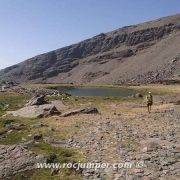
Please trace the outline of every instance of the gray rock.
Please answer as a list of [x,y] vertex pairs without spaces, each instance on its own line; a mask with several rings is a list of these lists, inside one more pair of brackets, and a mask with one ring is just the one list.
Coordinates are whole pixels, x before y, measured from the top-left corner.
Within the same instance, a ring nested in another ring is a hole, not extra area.
[[38,95],[36,96],[29,100],[29,101],[26,105],[26,106],[30,106],[39,105],[47,104],[47,101],[45,99],[45,95]]
[[146,152],[153,151],[159,148],[161,148],[161,146],[158,139],[154,138],[150,139],[149,139],[141,142],[142,146],[141,144],[141,150],[142,152]]
[[2,158],[0,158],[0,177],[1,179],[5,179],[8,177],[14,176],[16,174],[23,171],[35,169],[36,167],[36,163],[45,162],[45,158],[43,156],[34,154],[21,146],[22,145],[10,145],[12,146],[4,145],[0,145],[0,157],[4,157]]
[[38,118],[47,117],[51,115],[53,115],[60,114],[60,113],[56,108],[54,105],[48,104],[43,104],[45,105],[35,106],[27,106],[20,109],[16,111],[11,111],[6,113],[9,114],[10,114],[14,116],[29,118]]
[[56,107],[58,111],[63,111],[68,109],[68,106],[64,105],[65,104],[61,101],[59,100],[55,100],[50,103]]
[[39,135],[35,135],[33,139],[35,140],[33,141],[38,141],[42,140],[42,136],[43,138],[42,134],[37,134]]
[[33,128],[40,128],[48,125],[44,125],[43,123],[37,123],[30,126]]
[[151,155],[147,154],[143,154],[142,156],[141,154],[141,159],[144,160],[149,161],[151,159]]
[[138,98],[142,98],[144,96],[140,93],[135,93],[137,94],[133,95],[133,97]]
[[97,114],[98,112],[99,111],[95,108],[89,107],[91,108],[83,108],[72,110],[70,110],[61,114],[62,117],[73,116],[71,115],[82,114]]

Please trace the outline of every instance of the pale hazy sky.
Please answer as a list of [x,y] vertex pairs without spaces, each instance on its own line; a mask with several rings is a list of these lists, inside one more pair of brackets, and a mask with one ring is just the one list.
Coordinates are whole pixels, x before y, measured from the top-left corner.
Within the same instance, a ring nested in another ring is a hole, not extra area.
[[123,26],[134,24],[155,19],[161,17],[180,13],[180,0],[0,0],[0,69],[24,60],[33,56],[68,45],[75,43],[103,32],[107,32]]

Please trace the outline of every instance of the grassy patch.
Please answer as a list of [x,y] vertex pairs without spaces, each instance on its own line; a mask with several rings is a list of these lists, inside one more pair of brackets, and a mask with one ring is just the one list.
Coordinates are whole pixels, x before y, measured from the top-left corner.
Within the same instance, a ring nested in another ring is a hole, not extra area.
[[24,96],[26,95],[21,95],[14,93],[4,93],[2,94],[1,92],[0,97],[0,102],[3,104],[8,105],[8,108],[5,110],[16,110],[22,107],[23,107],[24,103],[25,105],[26,103],[29,98],[30,97]]
[[[8,116],[6,117],[1,117],[0,120],[0,133],[5,132],[4,135],[5,135],[4,138],[0,138],[0,144],[6,144],[4,145],[10,144],[14,144],[19,143],[25,141],[22,139],[28,140],[30,140],[29,139],[28,135],[32,133],[33,132],[30,126],[32,124],[36,121],[35,119],[21,118]],[[8,125],[10,125],[11,124],[24,124],[24,128],[21,129],[23,130],[14,130],[10,132],[6,132],[9,130],[5,127]]]
[[0,125],[1,127],[5,127],[5,126],[16,122],[16,120],[14,119],[7,119],[1,118],[0,121]]
[[[151,91],[155,94],[160,94],[175,93],[179,93],[180,91],[180,85],[165,85],[157,84],[153,85],[153,84],[148,85],[132,86],[128,86],[110,85],[91,85],[85,84],[87,85],[78,85],[78,87],[87,87],[102,88],[100,87],[109,88],[123,88],[136,90],[143,93],[148,93],[146,92]],[[45,88],[56,89],[58,87],[74,87],[77,85],[65,84],[24,84],[23,87],[30,88]]]
[[39,154],[43,154],[43,155],[47,156],[52,153],[55,153],[57,156],[57,161],[61,163],[76,162],[83,161],[83,156],[81,152],[80,154],[80,151],[74,149],[68,148],[57,147],[53,147],[49,144],[42,142],[43,143],[36,144],[33,146],[31,150]]
[[170,94],[174,93],[172,94],[176,94],[180,93],[180,85],[145,85],[147,86],[143,85],[141,86],[130,86],[129,88],[135,89],[136,90],[144,94],[145,94],[150,91],[155,95],[161,95]]
[[[19,131],[5,132],[5,138],[0,139],[0,144],[17,144],[24,141],[22,138],[25,138],[25,141],[32,139],[34,134],[41,133],[44,135],[42,136],[47,136],[47,135],[52,138],[57,132],[51,132],[46,128],[50,128],[47,126],[43,126],[39,128],[32,128],[32,126],[30,125],[36,124],[41,122],[41,123],[45,124],[44,119],[31,119],[23,118],[3,117],[5,118],[0,118],[0,132],[6,131],[5,130],[5,126],[11,124],[18,123],[22,123],[28,128]],[[51,145],[44,142],[40,142],[39,144],[34,144],[30,147],[29,147],[31,151],[36,153],[37,154],[42,154],[46,156],[46,157],[50,157],[48,156],[53,153],[57,155],[57,162],[62,163],[75,162],[84,161],[83,154],[78,150],[73,149],[69,148],[65,148],[53,147]],[[39,179],[45,180],[44,179],[76,179],[81,179],[81,175],[76,172],[75,170],[67,169],[61,169],[59,173],[60,174],[54,175],[56,176],[51,176],[51,170],[49,169],[41,169],[39,170],[32,170],[34,171],[20,173],[15,176],[14,179],[30,179],[34,180]],[[32,134],[31,138],[27,135]]]
[[3,138],[0,140],[0,144],[4,144],[7,145],[12,144],[16,144],[24,141],[23,140],[22,138],[28,139],[27,138],[28,132],[26,131],[22,131],[24,132],[15,132],[7,133],[5,138]]
[[43,88],[54,89],[58,87],[62,87],[67,86],[65,87],[69,86],[70,87],[74,85],[68,84],[24,84],[20,86],[23,86],[21,87],[28,88]]
[[[62,163],[84,162],[83,154],[79,151],[74,149],[68,148],[62,148],[52,147],[51,145],[41,142],[43,143],[35,144],[30,150],[36,153],[46,155],[44,156],[49,157],[51,153],[52,154],[56,154],[56,158],[55,162],[63,164]],[[53,176],[49,175],[51,174],[50,170],[46,169],[42,169],[40,170],[36,170],[31,174],[30,179],[43,179],[41,180],[48,179],[81,179],[81,175],[76,172],[75,170],[69,169],[60,169],[60,171],[57,175]]]

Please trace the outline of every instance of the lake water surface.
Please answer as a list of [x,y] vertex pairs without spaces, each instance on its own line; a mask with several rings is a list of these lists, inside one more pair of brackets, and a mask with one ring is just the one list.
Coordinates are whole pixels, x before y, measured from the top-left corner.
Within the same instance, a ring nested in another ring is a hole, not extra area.
[[64,87],[66,86],[62,87],[63,86],[59,87],[58,88],[59,91],[67,93],[72,95],[73,96],[92,96],[109,97],[125,97],[130,96],[136,93],[134,92],[136,91],[126,88],[117,88],[101,87]]

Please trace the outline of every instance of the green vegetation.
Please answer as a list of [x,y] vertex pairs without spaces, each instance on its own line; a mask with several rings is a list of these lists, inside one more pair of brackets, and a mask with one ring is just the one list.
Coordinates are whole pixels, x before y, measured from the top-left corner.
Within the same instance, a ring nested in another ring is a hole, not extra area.
[[4,94],[0,94],[0,116],[4,114],[7,109],[9,111],[16,110],[21,107],[26,103],[29,98],[29,97],[22,95],[21,95],[14,93],[2,93]]
[[[26,139],[29,132],[30,132],[30,128],[27,126],[30,122],[31,120],[24,118],[16,118],[9,116],[5,116],[7,117],[0,117],[0,133],[3,134],[1,133],[5,134],[6,133],[5,137],[0,139],[0,144],[14,144],[20,142],[22,142],[22,138],[24,138]],[[22,107],[26,103],[29,98],[28,96],[21,95],[14,93],[4,93],[1,95],[0,93],[0,103],[5,105],[7,106],[5,110],[5,108],[0,108],[0,116],[4,115],[7,110],[10,111],[16,110]],[[6,125],[12,124],[16,124],[14,123],[25,124],[25,125],[26,128],[24,130],[13,132],[5,133],[9,130],[6,127]]]
[[[28,96],[20,95],[13,93],[3,93],[3,95],[0,95],[0,101],[1,103],[9,106],[5,110],[3,105],[0,109],[0,136],[1,136],[0,140],[0,144],[9,145],[13,144],[17,144],[28,141],[33,139],[34,135],[41,134],[45,137],[54,137],[58,139],[62,139],[67,138],[65,132],[52,131],[48,125],[45,121],[45,119],[32,119],[15,117],[7,116],[3,116],[7,110],[16,110],[22,107],[26,103],[29,98]],[[38,144],[34,144],[30,148],[30,150],[38,154],[42,154],[48,157],[53,153],[56,154],[56,161],[61,163],[68,162],[76,162],[83,161],[83,155],[80,151],[68,148],[55,148],[50,145],[42,141]],[[28,179],[43,179],[41,180],[48,179],[81,179],[81,176],[75,170],[65,169],[60,170],[59,175],[51,176],[51,169],[41,169],[39,170],[32,170],[34,171],[20,173],[15,176],[14,179],[24,179],[25,176]],[[10,125],[14,125],[17,124],[25,124],[21,130],[9,130],[7,127]],[[33,127],[37,124],[43,124],[43,126],[37,127]]]
[[57,155],[57,162],[64,163],[72,162],[76,162],[83,161],[83,156],[81,152],[80,154],[80,151],[74,149],[68,148],[57,147],[53,147],[49,144],[42,142],[40,143],[36,144],[31,148],[33,149],[30,149],[38,154],[42,154],[46,156],[48,156],[53,153]]
[[[3,134],[4,136],[4,137],[0,139],[0,144],[4,144],[6,145],[10,144],[14,144],[22,142],[25,140],[28,140],[28,134],[30,133],[30,129],[26,124],[27,122],[27,125],[30,120],[29,121],[25,121],[28,119],[23,119],[11,117],[10,116],[8,117],[1,117],[0,120],[0,132],[1,132],[0,134]],[[9,131],[7,127],[9,126],[7,125],[15,125],[17,124],[24,124],[23,129],[21,130],[17,130]]]
[[[42,133],[44,138],[46,136],[54,137],[58,132],[53,132],[48,129],[48,126],[45,125],[39,128],[32,128],[32,124],[33,125],[37,123],[37,121],[42,121],[43,124],[43,120],[37,119],[18,118],[6,117],[2,118],[1,116],[0,121],[0,135],[1,137],[5,137],[0,139],[0,144],[5,144],[5,145],[22,143],[33,139],[33,136],[36,134]],[[43,140],[37,144],[36,143],[29,147],[31,151],[36,153],[37,154],[42,154],[49,158],[52,154],[56,154],[56,161],[54,162],[63,163],[84,161],[83,155],[79,150],[70,148],[52,147],[50,144],[46,143]],[[26,172],[18,174],[15,179],[22,179],[23,177],[27,177],[30,179],[60,179],[58,178],[65,179],[72,179],[76,178],[81,179],[81,176],[75,170],[67,169],[61,169],[60,173],[58,175],[52,176],[51,175],[51,170],[49,169],[42,169],[40,170],[34,170],[29,173],[29,174]],[[7,132],[6,126],[13,124],[18,124],[22,123],[22,121],[25,126],[25,128],[19,131],[15,130],[11,132]],[[32,136],[29,137],[30,133]]]
[[71,97],[67,96],[68,97],[62,96],[58,96],[60,97],[48,97],[48,100],[62,100],[65,105],[72,107],[76,107],[86,104],[87,106],[87,102],[89,104],[94,104],[92,105],[98,106],[102,104],[115,102],[119,103],[123,102],[127,102],[138,101],[142,99],[143,98],[126,97],[92,97],[94,96],[88,97],[89,96],[85,97],[77,97],[69,96]]
[[[48,160],[54,153],[55,157],[53,160],[54,161],[47,161],[47,163],[66,163],[73,162],[71,163],[79,162],[83,162],[84,160],[83,155],[80,151],[69,148],[56,148],[46,143],[42,142],[33,146],[32,146],[30,150],[38,154],[42,154],[46,156]],[[56,180],[61,179],[77,179],[78,180],[82,179],[80,174],[74,169],[60,169],[60,171],[57,175],[53,176],[51,176],[51,169],[37,169],[39,170],[35,170],[28,172],[24,172],[17,175],[16,174],[16,179],[20,179],[24,176],[29,179],[35,180],[37,179],[44,180],[52,179]]]
[[23,131],[25,132],[12,132],[7,134],[6,137],[7,138],[2,139],[0,142],[2,144],[15,144],[21,142],[23,142],[23,138],[27,137],[28,133],[27,135],[27,132]]
[[14,123],[15,123],[16,120],[14,119],[9,119],[5,120],[7,119],[3,119],[0,121],[0,125],[4,127],[7,125]]
[[21,107],[26,103],[29,98],[27,96],[14,94],[3,94],[3,96],[0,95],[0,102],[4,103],[5,104],[9,105],[8,110],[15,110]]
[[139,93],[145,94],[149,91],[150,91],[155,95],[161,95],[172,94],[176,94],[180,93],[180,85],[145,85],[147,86],[143,85],[141,86],[131,86],[128,88],[136,89],[134,90],[141,92]]

